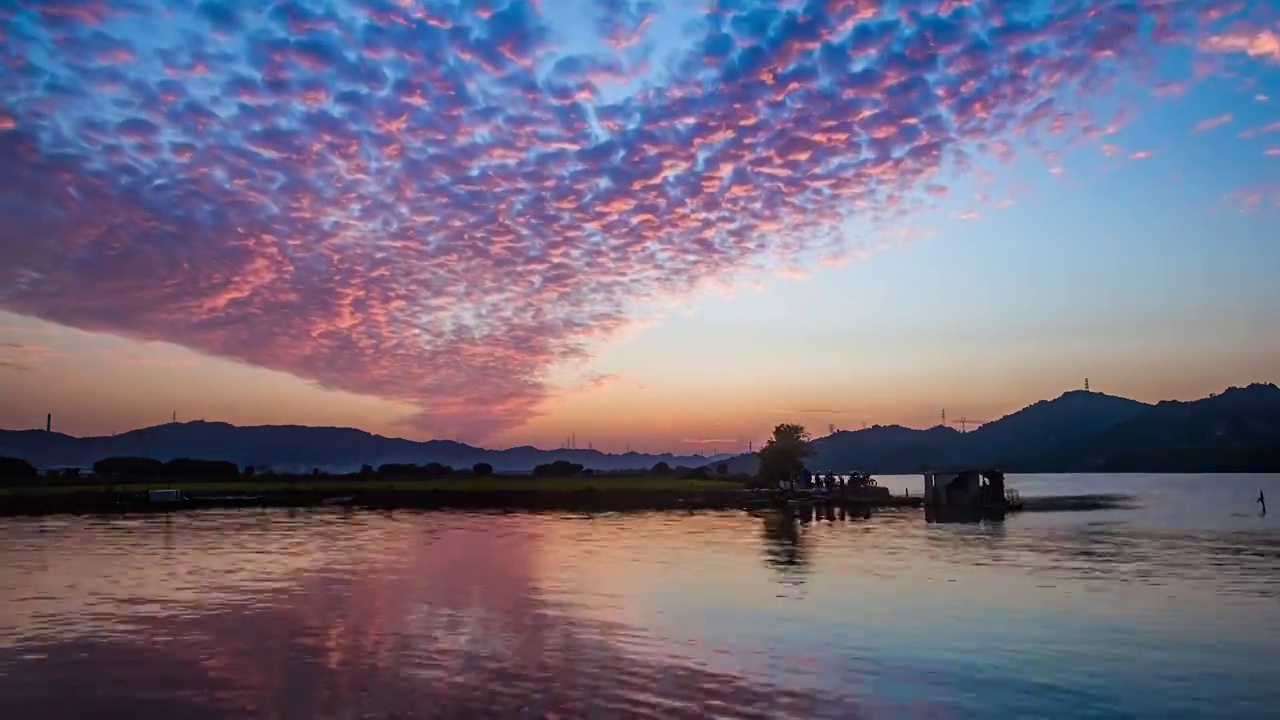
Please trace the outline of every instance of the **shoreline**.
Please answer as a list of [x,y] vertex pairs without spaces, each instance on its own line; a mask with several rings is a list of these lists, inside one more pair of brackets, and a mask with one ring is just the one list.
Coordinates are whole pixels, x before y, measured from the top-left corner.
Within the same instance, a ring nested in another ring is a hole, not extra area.
[[[24,515],[181,512],[189,509],[239,507],[308,507],[335,506],[334,499],[350,500],[338,506],[380,510],[421,509],[618,511],[759,509],[786,504],[769,491],[738,489],[621,488],[523,489],[399,489],[371,488],[359,490],[341,489],[256,490],[228,484],[225,492],[202,491],[186,493],[191,500],[175,503],[149,503],[145,491],[81,490],[59,493],[25,493],[18,491],[0,495],[0,516]],[[891,496],[845,496],[825,501],[829,504],[855,508],[920,507],[923,498]]]

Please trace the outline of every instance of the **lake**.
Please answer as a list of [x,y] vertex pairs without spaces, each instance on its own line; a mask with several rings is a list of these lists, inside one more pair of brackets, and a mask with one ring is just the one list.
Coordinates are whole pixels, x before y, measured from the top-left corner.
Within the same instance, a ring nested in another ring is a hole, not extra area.
[[[1011,718],[1251,718],[1272,715],[1280,696],[1280,476],[1090,476],[1009,476],[1022,495],[1120,493],[1136,495],[1137,508],[1011,515],[1004,523],[929,525],[919,510],[833,520],[735,512],[585,515],[248,509],[131,516],[0,518],[0,718],[414,718],[437,717]],[[920,477],[878,477],[896,493],[921,490]],[[1262,488],[1276,506],[1263,518],[1254,499]]]

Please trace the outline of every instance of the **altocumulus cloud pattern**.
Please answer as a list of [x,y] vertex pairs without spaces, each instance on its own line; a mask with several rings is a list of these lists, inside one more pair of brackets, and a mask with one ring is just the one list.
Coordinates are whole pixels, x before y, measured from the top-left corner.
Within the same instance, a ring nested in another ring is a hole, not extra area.
[[1118,70],[1141,70],[1164,45],[1280,61],[1270,25],[1257,25],[1245,4],[1188,0],[898,0],[656,2],[521,0],[334,0],[307,2],[149,0],[30,2],[10,0],[0,13],[0,307],[76,327],[164,341],[298,375],[331,387],[413,403],[417,430],[484,433],[526,421],[549,392],[546,372],[627,324],[639,300],[687,293],[707,281],[804,254],[837,256],[849,246],[841,225],[848,218],[880,220],[947,191],[938,175],[1005,152],[1020,138],[1103,132],[1078,99],[1106,89]]

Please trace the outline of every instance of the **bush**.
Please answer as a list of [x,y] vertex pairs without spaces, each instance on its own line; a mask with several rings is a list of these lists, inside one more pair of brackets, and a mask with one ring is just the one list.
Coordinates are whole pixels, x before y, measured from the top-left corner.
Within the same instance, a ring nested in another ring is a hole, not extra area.
[[705,480],[710,478],[710,473],[706,467],[699,467],[693,469],[687,470],[680,475],[681,479],[694,480]]
[[533,469],[532,474],[536,477],[568,477],[577,475],[583,472],[585,468],[582,464],[574,463],[563,460],[558,460],[551,463],[539,465]]
[[434,462],[431,462],[424,466],[422,471],[424,476],[429,479],[435,479],[447,477],[453,474],[455,470],[450,466]]
[[365,477],[370,476],[374,474],[374,469],[370,464],[365,464],[361,466],[360,472],[360,476]]
[[652,466],[651,473],[657,475],[666,475],[671,473],[671,468],[668,463],[661,461]]
[[95,474],[106,477],[156,477],[164,474],[164,463],[158,460],[147,458],[120,456],[103,458],[93,464],[93,470]]
[[229,461],[219,460],[205,460],[181,458],[171,460],[163,464],[163,471],[166,476],[177,478],[236,478],[241,474],[237,465]]
[[390,463],[381,465],[377,469],[377,474],[384,476],[414,476],[419,474],[423,470],[419,466],[412,464],[405,464]]
[[13,479],[23,479],[36,477],[38,473],[35,467],[25,459],[5,456],[0,456],[0,478]]
[[489,476],[493,474],[493,467],[488,463],[480,462],[473,465],[472,470],[473,475],[478,476]]

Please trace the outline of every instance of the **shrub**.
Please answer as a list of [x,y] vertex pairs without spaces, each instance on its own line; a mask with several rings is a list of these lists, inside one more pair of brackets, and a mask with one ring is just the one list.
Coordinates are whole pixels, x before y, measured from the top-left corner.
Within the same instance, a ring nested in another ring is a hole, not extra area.
[[489,476],[493,474],[493,467],[488,463],[480,462],[473,465],[472,470],[473,475],[478,476]]
[[169,477],[182,478],[234,478],[240,476],[240,470],[236,464],[226,460],[205,460],[181,458],[170,460],[163,464],[163,473]]
[[663,475],[670,474],[671,470],[669,464],[661,460],[652,467],[651,472],[656,475]]
[[418,475],[423,470],[419,466],[412,464],[389,463],[381,465],[377,468],[377,474],[385,476],[409,476]]
[[164,475],[164,465],[161,461],[149,458],[116,456],[102,459],[93,464],[93,470],[95,474],[107,477],[122,477],[126,476],[143,477],[152,477]]
[[0,478],[13,479],[36,477],[38,473],[35,467],[25,459],[5,456],[0,456]]
[[551,463],[539,465],[533,469],[532,474],[537,477],[569,477],[582,473],[585,469],[583,465],[563,460],[558,460]]
[[431,462],[423,467],[423,473],[427,478],[432,479],[447,477],[454,473],[453,467],[435,462]]

